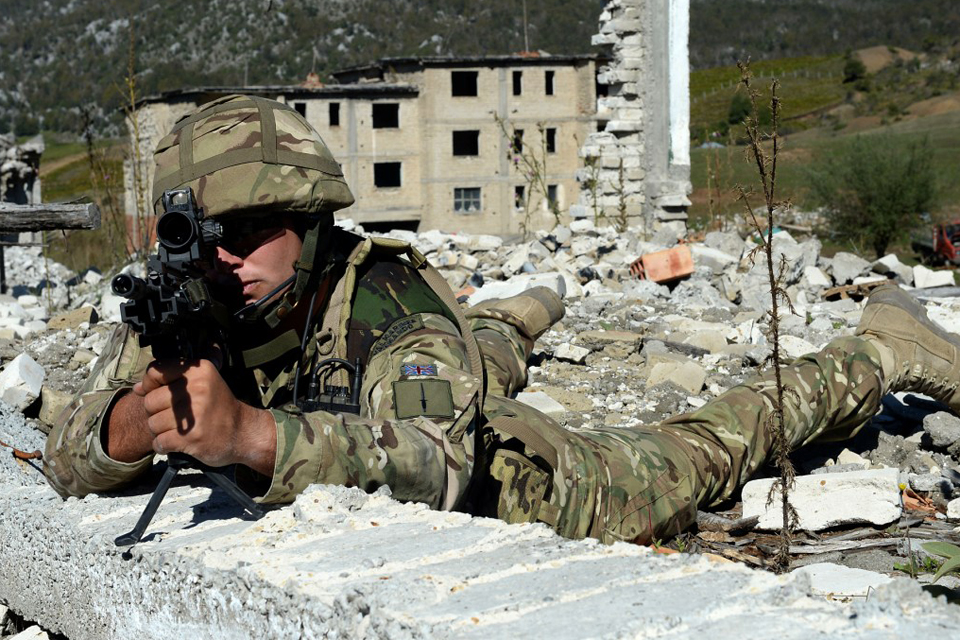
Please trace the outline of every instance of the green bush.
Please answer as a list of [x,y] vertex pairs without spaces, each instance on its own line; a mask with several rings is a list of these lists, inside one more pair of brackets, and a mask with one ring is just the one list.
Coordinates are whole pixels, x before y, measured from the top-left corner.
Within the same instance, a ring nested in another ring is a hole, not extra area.
[[930,146],[926,138],[920,142],[907,142],[887,134],[858,136],[818,160],[808,175],[810,194],[819,205],[823,206],[833,232],[840,238],[873,247],[878,258],[883,256],[890,242],[907,237],[918,222],[919,215],[929,207],[935,198],[936,182]]
[[843,68],[844,83],[855,82],[866,77],[866,68],[864,63],[860,59],[850,56],[846,61]]

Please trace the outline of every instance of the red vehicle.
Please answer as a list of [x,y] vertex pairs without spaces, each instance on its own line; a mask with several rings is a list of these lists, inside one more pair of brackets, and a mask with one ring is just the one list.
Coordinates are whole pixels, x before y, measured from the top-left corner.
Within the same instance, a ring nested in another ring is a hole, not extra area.
[[919,254],[924,262],[936,265],[947,263],[960,266],[960,219],[951,222],[934,225],[931,236],[927,238],[914,238],[912,245],[913,250]]

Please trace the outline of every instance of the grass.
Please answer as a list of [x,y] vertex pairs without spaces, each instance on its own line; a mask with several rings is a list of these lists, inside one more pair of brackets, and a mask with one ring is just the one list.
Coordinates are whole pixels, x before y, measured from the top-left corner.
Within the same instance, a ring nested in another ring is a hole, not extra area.
[[[847,95],[847,89],[842,83],[843,58],[839,56],[823,57],[804,57],[756,62],[750,65],[760,87],[766,83],[763,79],[777,77],[781,83],[781,94],[786,98],[783,104],[783,118],[786,124],[794,128],[804,126],[799,123],[789,123],[793,119],[841,103]],[[718,124],[727,120],[730,104],[739,80],[739,71],[735,65],[692,72],[690,80],[691,110],[691,131],[702,129],[715,130]]]

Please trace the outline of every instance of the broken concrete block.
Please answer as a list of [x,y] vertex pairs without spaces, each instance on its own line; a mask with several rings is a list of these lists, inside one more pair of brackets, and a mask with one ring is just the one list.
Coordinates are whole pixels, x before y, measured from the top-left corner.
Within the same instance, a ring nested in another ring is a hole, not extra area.
[[486,283],[470,296],[469,302],[473,305],[488,299],[501,299],[517,295],[531,288],[538,286],[546,286],[564,298],[566,294],[566,285],[563,276],[557,272],[516,275],[507,280]]
[[908,285],[913,285],[913,269],[909,266],[903,264],[899,260],[896,254],[889,254],[874,262],[871,268],[876,273],[886,275],[893,274],[900,283]]
[[780,335],[780,347],[784,355],[788,358],[792,360],[809,353],[814,353],[818,351],[817,347],[808,341],[798,337],[790,335]]
[[717,330],[699,330],[683,340],[683,343],[695,346],[706,350],[711,353],[719,353],[724,351],[728,345],[724,332]]
[[8,638],[8,640],[49,640],[49,634],[37,625],[32,625],[23,631],[15,635]]
[[0,399],[21,411],[28,407],[40,395],[45,373],[44,369],[27,354],[20,354],[9,363],[0,374]]
[[852,282],[856,278],[866,273],[870,268],[870,263],[854,254],[846,252],[839,252],[834,255],[831,265],[831,271],[834,279],[837,285],[847,284]]
[[[789,499],[799,518],[799,529],[817,531],[836,526],[860,523],[886,525],[898,519],[902,513],[898,469],[891,469],[856,471],[844,473],[811,475],[796,478],[796,484],[789,494]],[[780,493],[776,491],[771,502],[767,504],[768,494],[775,479],[761,479],[748,482],[742,489],[743,517],[759,516],[758,528],[769,530],[779,530],[782,524]]]
[[957,498],[950,501],[947,505],[946,515],[949,520],[955,522],[960,521],[960,498]]
[[951,447],[952,445],[960,443],[960,419],[952,414],[942,411],[923,416],[923,429],[929,437],[932,445],[938,448],[945,449]]
[[710,268],[715,275],[721,273],[726,267],[739,261],[739,256],[735,257],[720,250],[716,249],[700,244],[691,244],[690,249],[697,266],[704,266]]
[[664,382],[672,382],[691,394],[698,394],[702,389],[706,379],[706,373],[703,367],[692,361],[682,363],[664,362],[654,365],[646,384],[651,387]]
[[620,342],[637,343],[641,341],[643,336],[641,334],[629,331],[621,331],[613,330],[609,331],[599,330],[592,330],[583,332],[577,335],[577,342],[588,344],[593,343],[607,344],[615,342]]
[[955,286],[954,274],[952,270],[948,270],[934,271],[922,265],[917,265],[913,267],[914,286],[917,288],[929,288],[945,286]]
[[554,419],[558,420],[562,418],[566,412],[565,407],[555,400],[549,395],[542,391],[525,391],[518,394],[516,399],[520,402],[536,409]]
[[845,601],[852,597],[866,597],[872,591],[882,585],[892,581],[891,577],[878,572],[844,566],[827,562],[823,562],[804,566],[790,573],[797,575],[803,575],[809,577],[812,594]]
[[815,266],[809,265],[804,267],[802,280],[805,281],[806,287],[814,289],[821,288],[827,288],[833,285],[832,284],[831,280],[824,274],[822,270]]
[[706,234],[704,241],[704,245],[710,248],[718,250],[725,254],[734,257],[738,262],[745,248],[745,243],[741,237],[736,232],[724,232],[714,231]]
[[59,416],[62,412],[70,403],[72,399],[72,394],[52,389],[46,386],[41,389],[41,404],[39,418],[41,421],[49,425],[55,425]]
[[577,346],[567,343],[563,343],[554,350],[554,357],[560,360],[568,361],[577,364],[583,364],[587,356],[591,353],[590,349]]

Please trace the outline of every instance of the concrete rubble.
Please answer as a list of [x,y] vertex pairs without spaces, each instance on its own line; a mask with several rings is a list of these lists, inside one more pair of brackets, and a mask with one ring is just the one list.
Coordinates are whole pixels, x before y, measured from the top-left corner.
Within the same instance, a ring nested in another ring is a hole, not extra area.
[[[184,476],[174,488],[130,561],[123,558],[111,540],[133,526],[157,477],[115,496],[62,501],[43,483],[34,461],[18,461],[0,451],[0,529],[5,549],[0,558],[0,602],[25,619],[69,638],[204,636],[239,637],[351,636],[410,637],[553,635],[558,637],[730,635],[752,621],[763,637],[863,636],[953,638],[960,630],[960,611],[922,593],[916,581],[899,578],[872,586],[869,597],[838,603],[820,595],[843,592],[845,581],[811,569],[784,577],[686,554],[663,557],[633,546],[564,541],[541,526],[517,526],[396,503],[383,493],[371,496],[342,488],[318,487],[257,523],[240,520],[236,508],[199,476]],[[753,374],[771,353],[762,318],[770,294],[761,272],[746,257],[753,245],[733,232],[707,234],[705,241],[687,243],[695,262],[692,275],[669,286],[631,276],[630,262],[676,243],[668,232],[645,237],[640,227],[623,232],[585,218],[521,241],[429,231],[389,233],[421,248],[468,305],[545,284],[564,296],[568,315],[540,339],[530,363],[528,387],[517,396],[572,429],[645,425],[700,407]],[[883,411],[851,442],[799,452],[800,474],[792,500],[808,530],[866,520],[880,527],[905,521],[900,485],[909,487],[940,512],[933,521],[945,540],[958,541],[960,513],[959,419],[912,393],[886,398]],[[25,451],[43,448],[44,435],[95,364],[118,320],[117,302],[100,273],[75,274],[24,246],[7,249],[11,295],[0,298],[0,378],[30,360],[43,370],[41,387],[24,407],[0,405],[0,439]],[[884,271],[905,286],[914,272],[889,255],[881,262],[821,256],[819,241],[776,234],[775,249],[790,260],[786,286],[797,315],[785,310],[781,319],[782,346],[793,357],[816,349],[835,337],[853,334],[863,302],[821,299],[825,289]],[[883,549],[831,551],[830,562],[890,574],[906,552],[895,541]],[[779,519],[750,501],[765,501],[770,478],[744,488],[742,515],[761,515],[760,528],[776,528]],[[927,300],[932,319],[960,328],[960,304],[950,297]],[[70,584],[67,604],[55,585]],[[339,224],[363,232],[348,220]]]

